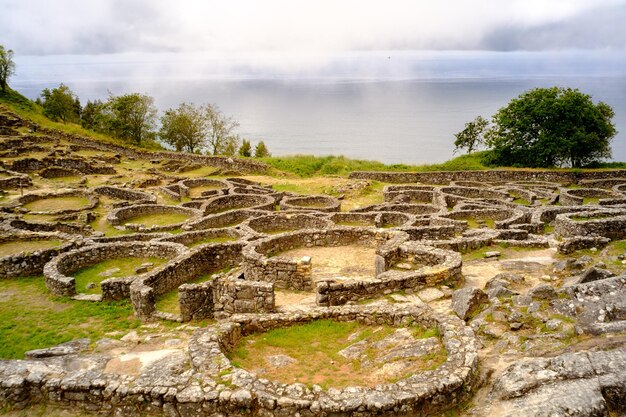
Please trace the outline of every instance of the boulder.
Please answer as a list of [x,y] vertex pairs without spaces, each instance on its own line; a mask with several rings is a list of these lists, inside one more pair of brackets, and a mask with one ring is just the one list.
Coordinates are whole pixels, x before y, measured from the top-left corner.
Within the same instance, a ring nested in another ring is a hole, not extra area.
[[478,311],[481,305],[488,302],[488,297],[486,293],[479,289],[474,287],[465,288],[455,291],[452,296],[452,309],[461,319],[465,320]]

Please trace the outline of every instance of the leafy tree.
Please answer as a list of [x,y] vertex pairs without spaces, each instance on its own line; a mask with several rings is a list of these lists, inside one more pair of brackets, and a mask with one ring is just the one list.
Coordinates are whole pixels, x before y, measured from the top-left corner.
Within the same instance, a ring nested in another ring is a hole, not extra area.
[[553,87],[533,89],[522,94],[497,112],[493,117],[494,125],[486,135],[486,143],[491,149],[489,156],[490,162],[502,165],[534,167],[545,167],[565,165],[580,167],[603,158],[609,158],[611,154],[610,142],[617,132],[611,120],[614,115],[613,108],[602,102],[594,104],[590,96],[576,89]]
[[488,125],[488,121],[481,116],[477,116],[474,120],[466,123],[463,130],[455,135],[456,139],[454,143],[455,147],[455,152],[460,149],[467,148],[469,154],[484,142],[484,135]]
[[177,151],[197,152],[206,146],[207,142],[208,128],[208,120],[205,106],[196,106],[192,104],[183,103],[176,109],[168,109],[161,118],[161,128],[159,132],[159,136],[164,142],[169,144],[174,147]]
[[105,103],[99,100],[91,101],[88,100],[81,112],[81,125],[88,129],[101,132],[106,133],[109,125],[108,116]]
[[243,157],[250,157],[252,154],[252,149],[251,144],[249,140],[244,139],[240,148],[239,149],[239,155]]
[[152,97],[144,94],[136,93],[131,93],[119,96],[110,96],[106,104],[106,108],[108,115],[109,133],[118,138],[126,140],[138,145],[143,141],[154,137],[157,111]]
[[233,135],[234,130],[239,126],[239,123],[229,117],[226,117],[216,105],[210,105],[206,105],[206,114],[208,122],[208,137],[207,141],[210,152],[214,155],[224,154],[229,140]]
[[257,159],[258,158],[270,157],[271,155],[269,151],[264,142],[265,141],[260,141],[256,146],[255,148],[254,155]]
[[15,74],[15,64],[13,58],[14,53],[11,49],[7,50],[3,45],[0,45],[0,87],[3,92],[5,92],[8,85],[8,81],[11,76]]
[[54,121],[73,122],[78,122],[80,119],[81,106],[78,97],[73,93],[69,87],[61,83],[58,87],[51,90],[46,88],[41,93],[43,112],[45,116]]
[[224,155],[233,156],[236,154],[240,146],[241,140],[239,136],[237,135],[232,135],[228,137],[227,137],[225,141],[225,144],[221,153]]

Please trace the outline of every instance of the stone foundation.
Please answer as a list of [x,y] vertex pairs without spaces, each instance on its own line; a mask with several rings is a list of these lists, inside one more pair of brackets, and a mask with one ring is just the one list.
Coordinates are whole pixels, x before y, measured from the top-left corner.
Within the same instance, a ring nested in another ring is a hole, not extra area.
[[[72,296],[76,294],[75,279],[69,275],[81,269],[109,259],[131,257],[159,257],[173,259],[185,253],[187,249],[182,245],[174,243],[156,242],[141,242],[134,241],[128,242],[101,244],[96,244],[61,254],[47,263],[43,269],[46,285],[52,294],[59,296]],[[111,278],[101,281],[102,301],[117,300],[129,297],[130,283],[146,274],[141,274],[122,278]],[[154,274],[167,268],[168,264],[156,268]]]

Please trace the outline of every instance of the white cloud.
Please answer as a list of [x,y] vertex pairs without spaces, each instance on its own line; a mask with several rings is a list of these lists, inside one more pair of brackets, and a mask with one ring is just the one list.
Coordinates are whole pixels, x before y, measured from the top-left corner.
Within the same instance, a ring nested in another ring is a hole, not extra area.
[[202,51],[213,54],[243,54],[276,51],[312,56],[355,50],[398,49],[480,49],[485,47],[484,39],[491,33],[509,28],[525,28],[561,22],[581,14],[592,14],[596,9],[624,4],[624,0],[512,0],[508,1],[496,0],[389,0],[385,2],[369,0],[323,0],[309,1],[285,0],[213,0],[209,1],[133,0],[0,0],[0,28],[0,42],[14,49],[19,54],[63,54],[170,51]]

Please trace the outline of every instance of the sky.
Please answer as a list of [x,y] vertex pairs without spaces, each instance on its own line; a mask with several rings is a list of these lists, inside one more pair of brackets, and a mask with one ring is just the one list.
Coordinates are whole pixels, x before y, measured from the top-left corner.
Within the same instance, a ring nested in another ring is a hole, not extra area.
[[171,0],[0,0],[0,43],[14,50],[17,55],[81,55],[170,52],[201,53],[214,56],[253,56],[259,58],[286,55],[312,61],[328,55],[357,51],[389,50],[406,51],[435,50],[547,51],[572,49],[622,51],[626,43],[626,0],[385,0],[320,0],[310,1],[288,0],[213,0],[207,1]]

